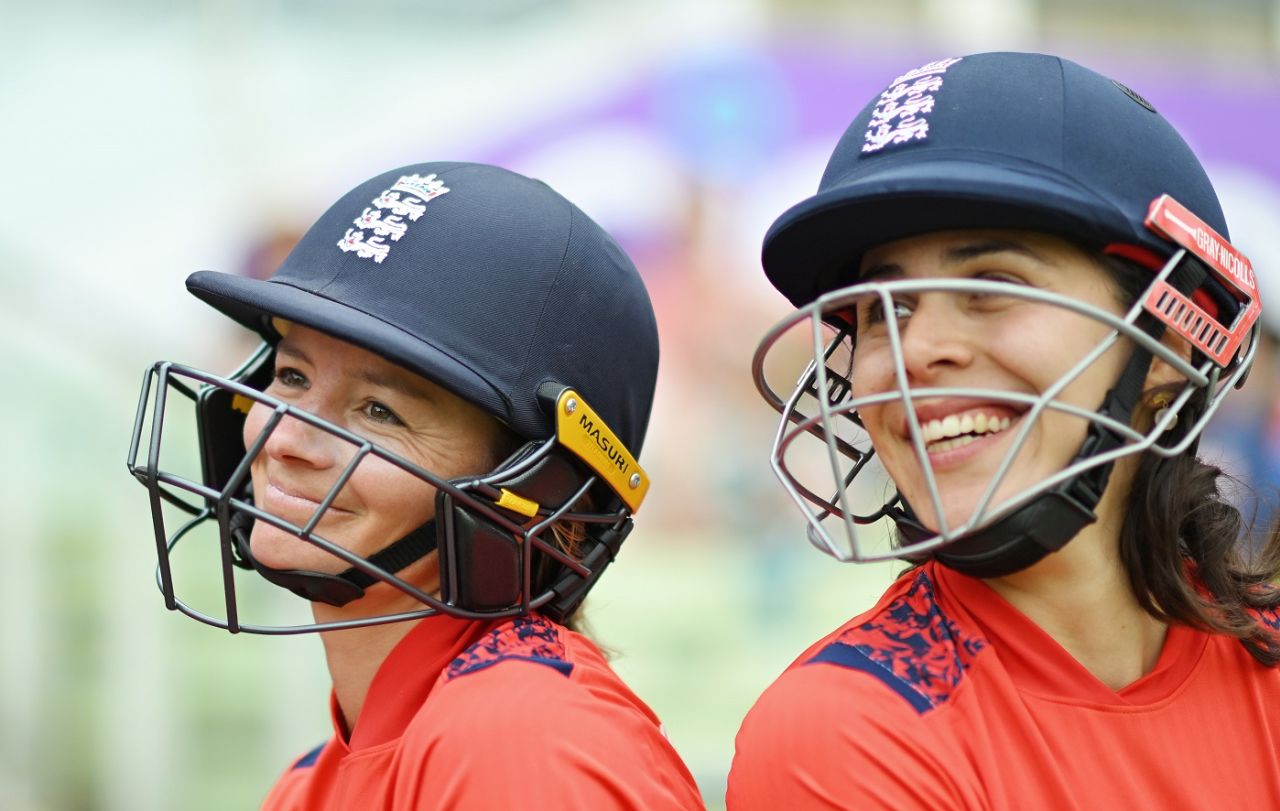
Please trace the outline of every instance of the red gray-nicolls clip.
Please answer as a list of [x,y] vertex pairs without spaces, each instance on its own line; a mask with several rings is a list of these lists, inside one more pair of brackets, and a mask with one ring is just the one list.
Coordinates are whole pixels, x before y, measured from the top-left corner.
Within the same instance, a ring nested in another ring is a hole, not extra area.
[[1199,258],[1232,295],[1243,303],[1231,324],[1224,324],[1166,281],[1157,281],[1148,292],[1143,306],[1221,367],[1229,366],[1245,337],[1253,327],[1262,310],[1251,262],[1214,229],[1166,193],[1151,203],[1145,223],[1148,228]]

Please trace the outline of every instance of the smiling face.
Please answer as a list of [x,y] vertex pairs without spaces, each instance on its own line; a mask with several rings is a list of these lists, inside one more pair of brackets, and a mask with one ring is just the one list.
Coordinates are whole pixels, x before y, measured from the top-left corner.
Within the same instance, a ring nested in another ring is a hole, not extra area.
[[[487,472],[495,465],[504,432],[496,419],[442,388],[371,353],[311,329],[294,324],[277,347],[274,378],[265,393],[331,422],[444,478]],[[435,487],[395,465],[371,455],[364,458],[315,529],[318,535],[367,558],[433,518]],[[305,525],[356,452],[356,447],[335,435],[287,416],[272,432],[250,467],[256,506],[300,526]],[[262,564],[275,568],[337,573],[348,569],[349,563],[264,521],[255,521],[251,537],[252,553]],[[272,411],[260,402],[252,408],[243,427],[246,447],[255,442]]]
[[[932,291],[894,298],[907,385],[912,389],[948,387],[985,389],[1027,396],[1041,396],[1113,331],[1101,322],[1054,305],[1001,296]],[[997,230],[939,232],[883,244],[864,255],[859,282],[901,279],[977,279],[1032,287],[1076,299],[1120,316],[1125,311],[1115,286],[1100,264],[1064,240],[1032,232]],[[1031,405],[997,397],[939,396],[913,400],[947,525],[951,530],[970,519],[1023,425]],[[926,526],[941,530],[923,466],[912,437],[906,404],[898,400],[860,408],[858,412],[889,475]],[[1078,452],[1088,427],[1085,419],[1048,408],[1034,422],[988,506],[992,507],[1062,470]],[[878,300],[864,298],[855,310],[857,322],[852,381],[854,398],[894,391],[899,387],[885,315]],[[1119,376],[1129,345],[1122,341],[1113,346],[1053,399],[1095,412]]]

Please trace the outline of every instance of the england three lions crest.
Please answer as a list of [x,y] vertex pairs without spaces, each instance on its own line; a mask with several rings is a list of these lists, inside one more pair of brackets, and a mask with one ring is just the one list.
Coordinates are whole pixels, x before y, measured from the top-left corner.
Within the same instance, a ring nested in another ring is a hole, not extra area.
[[380,193],[353,222],[354,228],[349,228],[336,245],[344,252],[354,252],[358,258],[370,258],[380,265],[393,247],[388,243],[400,240],[412,224],[422,217],[429,201],[450,191],[434,173],[424,176],[414,174],[400,177],[394,185]]
[[927,138],[929,130],[929,115],[934,109],[936,95],[943,85],[943,74],[963,58],[957,57],[929,63],[896,78],[878,99],[864,137],[863,154],[876,152],[892,144],[900,144]]
[[390,251],[390,246],[378,236],[366,239],[366,233],[353,228],[349,228],[342,239],[337,243],[339,248],[345,252],[355,252],[359,258],[372,258],[375,263],[381,263]]

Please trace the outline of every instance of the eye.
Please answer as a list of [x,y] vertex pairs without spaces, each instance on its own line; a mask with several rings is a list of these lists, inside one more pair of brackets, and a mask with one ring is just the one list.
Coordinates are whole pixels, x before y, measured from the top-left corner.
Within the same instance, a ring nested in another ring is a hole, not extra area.
[[[1018,301],[1018,297],[1001,295],[997,293],[984,292],[969,297],[971,305],[978,310],[995,310],[1002,309]],[[973,275],[975,279],[988,282],[997,282],[1010,287],[1025,287],[1030,286],[1028,281],[1023,277],[1003,271],[984,271]]]
[[[870,325],[884,321],[882,301],[878,297],[867,302],[858,315],[858,321],[860,325],[865,324]],[[909,302],[894,299],[893,303],[893,314],[896,321],[901,322],[909,318],[913,313],[913,308]]]
[[364,406],[362,410],[365,416],[373,422],[384,425],[403,425],[403,422],[394,411],[384,404],[377,401],[369,401]]
[[276,370],[274,378],[273,385],[278,385],[287,388],[296,388],[305,389],[309,387],[309,381],[301,372],[294,368],[290,367],[281,367]]
[[1027,281],[1021,277],[1011,273],[1003,271],[983,271],[974,275],[974,278],[986,281],[1000,282],[1017,285],[1026,285]]

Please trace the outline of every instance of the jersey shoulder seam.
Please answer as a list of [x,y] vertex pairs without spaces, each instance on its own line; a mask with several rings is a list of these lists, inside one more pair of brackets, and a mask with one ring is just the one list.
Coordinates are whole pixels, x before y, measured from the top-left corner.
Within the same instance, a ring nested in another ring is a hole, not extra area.
[[295,761],[290,770],[295,770],[312,767],[316,764],[327,743],[327,741],[317,746]]
[[456,678],[478,672],[505,661],[525,661],[549,667],[567,677],[571,675],[574,665],[568,658],[560,627],[546,619],[535,615],[515,618],[492,629],[453,659],[443,673],[442,682],[446,683]]
[[804,665],[827,664],[865,673],[890,688],[919,713],[923,714],[950,701],[964,679],[975,658],[988,644],[982,636],[967,632],[941,610],[937,602],[934,581],[925,569],[916,572],[907,590],[865,621],[842,632],[803,663]]

